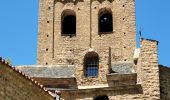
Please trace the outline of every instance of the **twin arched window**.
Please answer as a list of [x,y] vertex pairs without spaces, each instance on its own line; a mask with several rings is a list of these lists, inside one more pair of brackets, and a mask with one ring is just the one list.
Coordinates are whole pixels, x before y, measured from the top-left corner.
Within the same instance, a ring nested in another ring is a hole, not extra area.
[[[66,10],[64,11],[63,12],[61,17],[62,21],[61,25],[62,31],[62,35],[71,36],[76,35],[76,13],[72,10]],[[105,33],[112,32],[113,30],[113,26],[112,13],[110,9],[109,10],[105,8],[101,9],[99,12],[99,16],[98,14],[99,18],[98,21],[99,29],[99,33]]]

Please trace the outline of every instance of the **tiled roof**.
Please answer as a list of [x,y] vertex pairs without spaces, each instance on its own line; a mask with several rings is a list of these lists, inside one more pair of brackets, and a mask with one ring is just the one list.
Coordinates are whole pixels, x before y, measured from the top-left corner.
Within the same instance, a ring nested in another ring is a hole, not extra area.
[[24,77],[24,78],[30,81],[35,85],[42,89],[46,92],[51,96],[53,96],[53,93],[47,90],[44,86],[33,79],[32,79],[27,75],[22,72],[13,66],[11,65],[3,59],[0,57],[0,64],[4,65],[4,66],[9,68],[13,70],[15,72],[20,73],[18,74]]
[[19,70],[23,72],[27,75],[31,77],[36,77],[51,78],[69,78],[74,77],[75,69],[76,68],[72,65],[66,65],[68,66],[60,65],[54,65],[48,66],[38,65],[35,65],[31,66],[25,66],[17,67]]
[[128,62],[130,63],[124,62],[126,63],[120,63],[112,64],[112,71],[116,73],[125,74],[129,74],[134,72],[133,65],[133,63]]

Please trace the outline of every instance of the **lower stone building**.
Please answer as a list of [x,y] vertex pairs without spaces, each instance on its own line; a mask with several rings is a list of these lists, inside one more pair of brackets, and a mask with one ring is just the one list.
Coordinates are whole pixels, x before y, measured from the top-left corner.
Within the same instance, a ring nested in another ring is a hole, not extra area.
[[76,78],[75,74],[76,72],[75,65],[44,65],[22,66],[18,66],[17,68],[24,73],[45,86],[48,90],[55,94],[56,93],[60,96],[61,100],[161,100],[169,100],[170,98],[170,90],[169,92],[170,86],[169,82],[170,80],[170,68],[159,65],[158,62],[157,46],[158,42],[154,40],[145,39],[141,39],[141,48],[135,50],[134,53],[134,59],[131,61],[126,61],[115,63],[110,63],[110,67],[107,74],[105,76],[107,81],[102,84],[98,83],[100,82],[94,81],[95,77],[90,77],[86,80],[90,83],[88,84],[78,84],[77,80],[78,81],[83,79],[79,78]]
[[31,78],[20,71],[16,69],[3,60],[0,57],[0,100],[54,100],[56,96],[54,95],[43,86],[43,85],[32,79]]
[[49,65],[47,66],[43,65],[21,66],[17,66],[16,68],[11,66],[1,58],[0,61],[0,91],[0,100],[55,100],[53,99],[59,100],[59,98],[62,100],[161,100],[170,100],[170,68],[158,64],[157,47],[158,42],[154,40],[141,39],[141,49],[136,49],[134,53],[134,57],[133,61],[127,61],[116,63],[111,63],[110,69],[106,75],[107,82],[103,84],[99,84],[98,82],[93,81],[94,76],[89,79],[93,85],[79,85],[77,81],[82,80],[75,77],[75,71],[76,73],[75,65]]

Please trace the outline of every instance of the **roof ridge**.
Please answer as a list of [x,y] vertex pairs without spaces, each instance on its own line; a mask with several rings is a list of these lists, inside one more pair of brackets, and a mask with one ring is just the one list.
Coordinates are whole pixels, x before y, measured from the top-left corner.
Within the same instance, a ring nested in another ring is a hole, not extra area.
[[39,67],[37,68],[41,67],[44,68],[49,67],[47,68],[53,67],[57,67],[55,68],[60,67],[74,67],[76,65],[17,65],[19,66],[15,66],[19,68],[26,67]]
[[4,64],[5,66],[10,68],[14,71],[18,73],[26,79],[30,81],[35,85],[41,89],[49,94],[49,95],[53,97],[53,96],[52,92],[48,91],[44,86],[30,77],[21,71],[10,64],[9,65],[9,61],[8,63],[4,58],[3,60],[1,56],[0,59],[0,63]]

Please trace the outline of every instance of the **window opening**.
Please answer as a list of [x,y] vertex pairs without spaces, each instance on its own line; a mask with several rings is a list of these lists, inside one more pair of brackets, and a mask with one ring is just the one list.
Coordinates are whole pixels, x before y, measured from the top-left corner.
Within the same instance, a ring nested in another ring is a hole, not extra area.
[[76,33],[76,17],[72,15],[70,15],[66,16],[63,20],[63,35],[75,35]]
[[88,77],[97,77],[98,75],[98,69],[99,63],[99,59],[97,54],[90,53],[86,55],[85,60],[85,76]]
[[112,14],[109,12],[108,12],[101,14],[99,17],[99,32],[112,32],[113,30],[113,25]]

